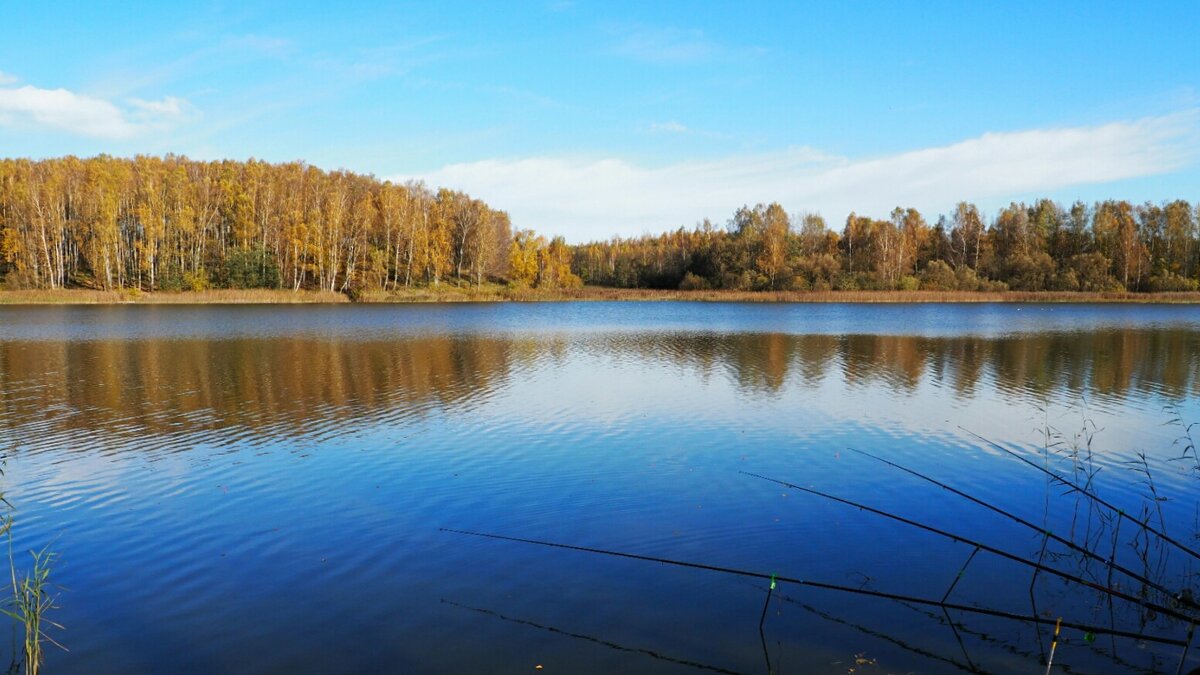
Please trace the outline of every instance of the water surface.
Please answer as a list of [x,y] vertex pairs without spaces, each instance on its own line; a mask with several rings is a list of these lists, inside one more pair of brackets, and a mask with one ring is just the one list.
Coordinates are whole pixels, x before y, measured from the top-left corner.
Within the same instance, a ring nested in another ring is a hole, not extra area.
[[[1032,672],[1049,637],[1028,624],[954,613],[957,638],[940,610],[784,584],[773,595],[760,636],[766,584],[733,576],[446,533],[438,528],[476,530],[754,570],[868,589],[940,599],[973,549],[864,512],[744,475],[744,470],[791,481],[935,525],[1090,578],[1106,575],[1015,524],[851,450],[864,449],[937,478],[1099,550],[1116,548],[1119,560],[1175,585],[1197,584],[1195,560],[1110,526],[1078,499],[976,437],[975,433],[1066,472],[1071,447],[1090,457],[1096,490],[1131,513],[1146,513],[1179,539],[1195,546],[1199,481],[1171,419],[1200,420],[1200,307],[1116,305],[765,305],[664,303],[548,303],[494,305],[0,308],[0,447],[7,458],[5,489],[16,508],[15,549],[52,545],[60,553],[60,638],[71,650],[48,653],[48,672],[430,672],[691,672],[823,672],[960,672],[965,668]],[[1041,575],[1034,585],[1038,613],[1180,639],[1186,627],[1069,585]],[[1075,672],[1173,672],[1179,649],[1068,632],[1055,661]],[[1030,614],[1030,570],[980,553],[952,594],[962,603]],[[1143,451],[1152,482],[1127,463]]]

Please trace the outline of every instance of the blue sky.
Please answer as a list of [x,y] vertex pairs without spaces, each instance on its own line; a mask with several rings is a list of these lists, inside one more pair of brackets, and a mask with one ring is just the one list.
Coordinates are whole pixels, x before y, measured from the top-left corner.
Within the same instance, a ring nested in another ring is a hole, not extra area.
[[1011,201],[1046,195],[1062,200],[1200,198],[1200,51],[1194,42],[1200,3],[1007,2],[909,3],[620,3],[552,0],[532,3],[261,3],[6,3],[0,11],[0,155],[11,156],[178,153],[200,158],[292,160],[463,189],[512,214],[515,225],[568,236],[572,241],[689,226],[706,216],[723,223],[739,204],[775,200],[792,212],[818,211],[839,227],[849,210],[883,217],[894,205],[917,206],[932,219],[964,198],[992,211]]

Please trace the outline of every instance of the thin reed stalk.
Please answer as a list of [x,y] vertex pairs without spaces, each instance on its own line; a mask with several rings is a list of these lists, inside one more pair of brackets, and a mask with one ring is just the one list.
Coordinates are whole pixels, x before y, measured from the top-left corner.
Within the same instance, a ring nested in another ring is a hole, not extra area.
[[1047,468],[1040,466],[1010,449],[1003,446],[960,426],[959,428],[977,439],[1002,452],[1042,472],[1061,485],[1084,496],[1113,513],[1116,517],[1123,518],[1135,524],[1144,531],[1155,536],[1192,557],[1200,561],[1200,552],[1186,545],[1171,537],[1161,530],[1150,525],[1148,519],[1142,520],[1135,517],[1095,494],[1095,492]]
[[1200,609],[1200,605],[1193,600],[1179,597],[1179,592],[1173,591],[1145,576],[1120,564],[1115,561],[1115,542],[1113,555],[1106,558],[1087,548],[1057,534],[1045,527],[1040,527],[1032,522],[987,501],[973,496],[944,482],[940,481],[922,473],[868,452],[850,447],[851,451],[878,461],[946,490],[951,493],[989,510],[1039,534],[1044,539],[1038,561],[1041,563],[1046,551],[1046,539],[1054,541],[1086,557],[1108,566],[1109,574],[1107,586],[1112,587],[1111,571],[1115,570],[1147,587],[1174,598],[1179,602],[1194,609]]
[[963,535],[953,533],[857,502],[785,481],[743,471],[740,473],[840,503],[935,534],[950,540],[973,546],[997,556],[1099,592],[1126,601],[1142,608],[1186,623],[1195,620],[1194,618],[1144,598],[1138,597],[1115,588],[1106,586],[1040,563],[1031,561],[1007,551],[977,541]]
[[48,642],[65,650],[63,646],[45,633],[44,626],[62,629],[61,625],[48,618],[46,614],[57,608],[56,597],[50,594],[50,574],[58,556],[47,547],[37,552],[30,551],[33,561],[28,573],[18,576],[10,540],[10,571],[13,594],[11,601],[11,609],[0,610],[21,624],[24,630],[24,654],[26,675],[37,675],[44,660],[43,642]]

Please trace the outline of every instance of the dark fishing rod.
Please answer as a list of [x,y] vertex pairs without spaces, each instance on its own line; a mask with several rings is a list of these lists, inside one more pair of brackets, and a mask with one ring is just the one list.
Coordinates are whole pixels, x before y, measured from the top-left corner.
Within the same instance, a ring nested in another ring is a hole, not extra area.
[[[1033,615],[1024,615],[992,609],[960,604],[814,581],[767,573],[618,551],[488,533],[446,528],[439,528],[442,532],[549,547],[607,556],[651,562],[680,567],[717,572],[730,575],[767,580],[774,578],[778,583],[787,583],[808,587],[929,606],[944,607],[948,609],[987,616],[1044,625],[1053,625],[1055,620]],[[1077,630],[1180,647],[1185,646],[1185,641],[1122,630],[1117,630],[1064,620],[1061,625]]]
[[1200,603],[1189,599],[1177,591],[1172,591],[1142,575],[1118,563],[1113,559],[1107,559],[1085,547],[1077,544],[1012,513],[924,474],[868,452],[852,448],[848,448],[852,451],[883,463],[940,487],[971,502],[1012,520],[1069,548],[1124,574],[1134,580],[1163,593],[1194,609],[1200,608]]
[[1126,519],[1196,559],[1200,561],[1200,553],[1176,540],[1160,530],[1153,527],[1148,523],[1140,520],[1128,514],[1122,509],[1105,500],[1094,493],[1051,470],[1041,466],[1021,455],[959,425],[958,428],[992,447],[1013,457],[1047,475],[1057,482],[1066,487],[1085,496],[1094,502],[1108,509],[1122,518]]
[[1040,563],[1034,562],[998,548],[990,546],[963,536],[933,527],[916,521],[856,502],[833,495],[780,480],[748,472],[742,471],[741,473],[844,504],[942,536],[953,541],[968,544],[998,556],[1101,592],[1187,623],[1196,620],[1191,617],[1172,609],[1118,590],[1110,588]]

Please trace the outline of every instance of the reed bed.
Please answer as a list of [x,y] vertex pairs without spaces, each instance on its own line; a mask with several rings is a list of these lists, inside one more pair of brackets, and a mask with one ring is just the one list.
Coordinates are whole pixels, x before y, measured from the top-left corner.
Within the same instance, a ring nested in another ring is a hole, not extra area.
[[1200,293],[1063,292],[977,291],[763,291],[620,289],[612,288],[588,287],[583,289],[550,291],[549,296],[565,299],[592,300],[675,300],[716,302],[823,303],[1090,303],[1100,302],[1121,303],[1170,303],[1179,304],[1200,303]]
[[345,303],[351,301],[345,294],[327,291],[260,289],[215,289],[200,291],[170,292],[143,292],[132,289],[106,291],[89,289],[54,289],[50,290],[10,290],[0,291],[0,304],[23,305],[110,304],[300,304]]
[[0,290],[0,304],[34,305],[47,304],[300,304],[357,302],[366,303],[533,302],[590,301],[668,301],[774,303],[876,303],[899,304],[930,303],[1095,303],[1200,304],[1200,292],[1158,293],[1107,292],[933,291],[756,291],[627,289],[600,287],[569,289],[516,288],[498,284],[475,286],[445,284],[439,287],[418,287],[389,290],[364,290],[351,295],[332,291],[261,289],[219,289],[178,292],[144,292],[131,289],[107,291],[90,289]]

